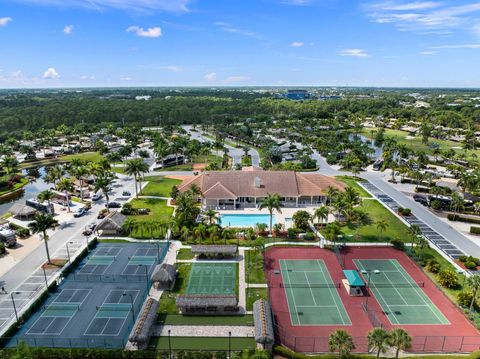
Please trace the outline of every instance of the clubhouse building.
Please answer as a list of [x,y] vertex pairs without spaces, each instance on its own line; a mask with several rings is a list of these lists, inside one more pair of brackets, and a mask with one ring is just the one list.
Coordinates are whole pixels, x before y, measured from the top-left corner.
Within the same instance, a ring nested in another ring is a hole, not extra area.
[[294,208],[312,206],[327,202],[327,190],[331,187],[341,191],[345,189],[345,185],[334,178],[315,173],[300,173],[292,171],[266,171],[257,167],[246,167],[239,171],[206,171],[192,178],[184,180],[178,188],[180,192],[185,192],[193,185],[198,186],[201,191],[202,209],[226,210],[252,208],[257,208],[268,194],[278,194],[281,198],[283,207]]

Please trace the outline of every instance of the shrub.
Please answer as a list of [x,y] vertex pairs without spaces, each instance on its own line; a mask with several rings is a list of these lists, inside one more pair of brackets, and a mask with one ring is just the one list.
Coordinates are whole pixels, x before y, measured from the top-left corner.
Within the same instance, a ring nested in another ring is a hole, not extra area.
[[293,239],[295,239],[297,235],[296,230],[292,228],[288,228],[287,232],[288,234],[288,238]]
[[432,273],[437,273],[440,271],[441,267],[440,263],[439,263],[434,259],[433,259],[429,261],[426,267],[427,270]]
[[458,287],[459,284],[457,275],[454,271],[450,270],[443,270],[438,273],[438,280],[441,285],[447,288],[452,289]]
[[404,242],[399,239],[392,239],[390,242],[390,243],[393,247],[394,248],[398,250],[402,250],[402,252],[405,248],[405,246]]
[[404,208],[400,207],[399,209],[398,207],[398,213],[403,216],[410,216],[411,214],[411,209],[409,208]]
[[466,262],[472,262],[476,264],[478,267],[480,264],[480,259],[472,256],[468,256],[466,260]]
[[472,226],[470,228],[470,232],[471,234],[480,235],[480,227]]
[[460,256],[459,257],[459,261],[463,263],[466,262],[468,257],[466,255],[462,255]]
[[0,242],[0,255],[5,253],[6,251],[6,250],[5,246],[3,242]]
[[306,240],[313,241],[315,238],[314,234],[312,233],[314,232],[307,232],[304,237],[303,239]]
[[476,270],[477,268],[477,264],[475,262],[471,261],[468,261],[464,263],[465,267],[468,269],[472,270]]
[[468,217],[466,217],[451,213],[447,215],[447,219],[451,221],[458,221],[467,223],[480,224],[480,219]]
[[436,200],[432,200],[430,204],[431,208],[435,210],[440,210],[442,207],[442,203],[438,200],[434,199]]
[[9,228],[15,231],[16,234],[20,237],[26,237],[30,235],[30,231],[29,229],[18,225],[14,223],[10,222],[9,224]]

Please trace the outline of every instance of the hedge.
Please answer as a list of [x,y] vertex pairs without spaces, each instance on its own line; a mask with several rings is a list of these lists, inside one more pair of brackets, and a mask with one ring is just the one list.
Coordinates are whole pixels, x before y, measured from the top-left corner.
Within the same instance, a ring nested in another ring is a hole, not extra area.
[[480,217],[479,219],[461,216],[459,215],[450,213],[450,214],[447,215],[448,220],[453,221],[457,221],[469,223],[480,224]]
[[480,235],[480,227],[472,226],[470,228],[470,232],[471,234]]

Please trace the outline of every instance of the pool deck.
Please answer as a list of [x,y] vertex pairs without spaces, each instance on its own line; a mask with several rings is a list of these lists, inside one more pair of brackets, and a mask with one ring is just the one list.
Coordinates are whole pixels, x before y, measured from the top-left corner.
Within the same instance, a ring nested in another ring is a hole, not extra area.
[[[312,215],[319,206],[308,206],[310,207],[297,208],[287,207],[281,208],[281,213],[274,211],[274,215],[276,218],[276,223],[280,223],[284,225],[286,229],[292,226],[292,222],[286,220],[291,219],[294,214],[298,211],[303,210],[308,212]],[[266,215],[270,215],[267,209],[260,210],[257,208],[246,208],[239,210],[218,210],[217,212],[221,215],[250,215],[254,214],[258,215],[261,214]],[[335,220],[333,215],[330,214],[329,217],[328,222],[332,222]],[[255,222],[251,225],[254,226]]]

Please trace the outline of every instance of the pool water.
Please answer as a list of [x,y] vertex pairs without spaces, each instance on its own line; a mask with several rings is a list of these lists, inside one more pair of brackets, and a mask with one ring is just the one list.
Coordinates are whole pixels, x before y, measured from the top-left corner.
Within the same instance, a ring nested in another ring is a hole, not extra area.
[[[254,227],[258,223],[262,223],[270,225],[270,214],[222,214],[219,219],[219,224],[225,227]],[[272,224],[276,224],[276,217],[273,215]]]

